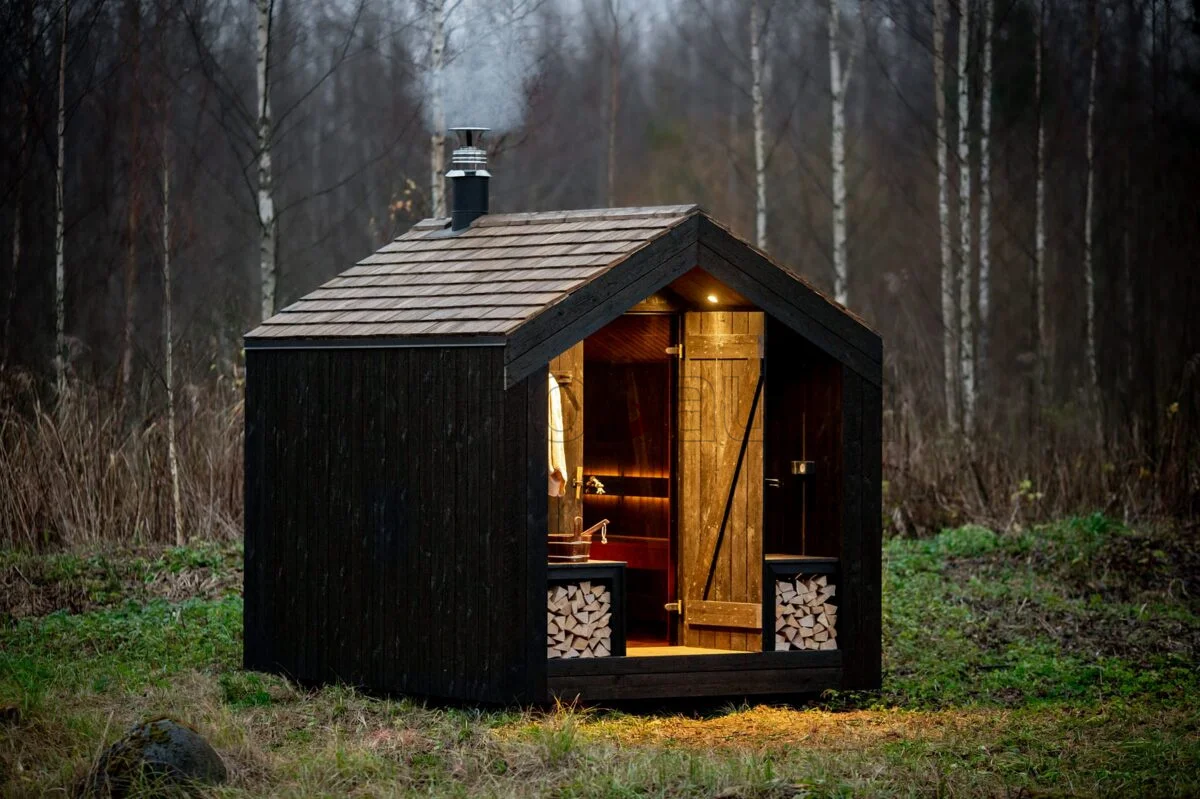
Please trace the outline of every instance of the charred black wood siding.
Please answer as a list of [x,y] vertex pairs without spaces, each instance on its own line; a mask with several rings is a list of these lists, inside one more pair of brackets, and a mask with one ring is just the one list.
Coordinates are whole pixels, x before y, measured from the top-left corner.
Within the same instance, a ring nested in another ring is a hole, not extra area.
[[843,371],[843,507],[842,577],[839,644],[844,650],[844,687],[848,689],[878,689],[881,683],[881,652],[882,440],[882,405],[880,388],[846,367]]
[[[544,365],[505,392],[504,461],[493,484],[498,490],[496,505],[503,510],[503,529],[518,531],[522,541],[521,560],[511,571],[498,570],[486,579],[495,582],[507,582],[512,588],[497,587],[497,600],[511,603],[511,625],[494,627],[493,635],[514,636],[521,657],[511,656],[504,660],[516,669],[509,678],[520,689],[519,698],[528,701],[541,701],[546,694],[545,599],[547,556],[546,534],[548,510],[547,479],[547,440],[548,366]],[[495,538],[493,547],[503,548],[509,544],[504,538]]]
[[543,596],[545,572],[544,537],[527,534],[545,526],[545,375],[542,371],[504,391],[503,349],[462,348],[249,350],[247,354],[245,664],[251,668],[285,673],[305,683],[341,681],[385,691],[473,701],[532,701],[545,693],[545,662],[531,597]]

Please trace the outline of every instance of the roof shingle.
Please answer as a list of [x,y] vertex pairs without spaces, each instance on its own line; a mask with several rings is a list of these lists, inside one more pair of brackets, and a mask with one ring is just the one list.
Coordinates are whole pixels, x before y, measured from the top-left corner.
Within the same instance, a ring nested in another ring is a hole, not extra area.
[[246,335],[248,339],[275,338],[504,335],[661,236],[699,209],[692,205],[486,215],[461,232],[450,233],[447,219],[424,219],[400,237],[274,315]]

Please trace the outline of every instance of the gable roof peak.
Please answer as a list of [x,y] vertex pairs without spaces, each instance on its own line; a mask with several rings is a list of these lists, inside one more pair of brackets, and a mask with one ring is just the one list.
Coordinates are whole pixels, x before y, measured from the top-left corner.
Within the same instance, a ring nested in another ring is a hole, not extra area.
[[[475,220],[471,226],[460,233],[472,229],[540,224],[609,221],[636,219],[679,218],[695,213],[705,213],[698,204],[679,204],[656,206],[639,206],[488,214]],[[396,240],[407,238],[412,231],[425,231],[450,229],[450,217],[431,217],[416,222],[408,232],[399,236]]]

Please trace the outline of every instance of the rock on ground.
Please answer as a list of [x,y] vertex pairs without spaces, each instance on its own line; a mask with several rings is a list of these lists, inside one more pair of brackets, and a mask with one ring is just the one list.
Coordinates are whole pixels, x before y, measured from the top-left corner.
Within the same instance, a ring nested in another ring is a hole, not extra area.
[[227,771],[219,755],[197,731],[184,723],[168,718],[159,718],[136,725],[104,753],[88,777],[84,796],[122,796],[135,786],[140,790],[152,785],[171,790],[198,784],[216,784],[226,781]]

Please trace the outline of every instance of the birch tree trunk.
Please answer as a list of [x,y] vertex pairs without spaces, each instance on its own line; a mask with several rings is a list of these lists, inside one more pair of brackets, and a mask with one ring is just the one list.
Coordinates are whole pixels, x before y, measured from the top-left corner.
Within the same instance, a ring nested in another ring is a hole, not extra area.
[[607,7],[612,28],[609,49],[609,100],[607,134],[606,178],[605,205],[612,208],[615,201],[616,141],[620,96],[620,69],[621,47],[620,9],[618,0],[609,0]]
[[126,255],[123,273],[124,306],[123,313],[123,334],[121,364],[121,403],[128,401],[133,375],[134,337],[137,302],[138,236],[138,226],[140,211],[139,183],[140,155],[140,24],[141,0],[128,0],[128,25],[131,65],[129,109],[130,113],[127,217],[126,224]]
[[951,429],[957,429],[958,417],[956,395],[957,332],[954,291],[955,287],[954,267],[951,255],[948,166],[948,144],[945,95],[945,29],[946,0],[933,0],[933,54],[936,119],[939,229],[941,268],[941,297],[943,332],[943,374],[947,422]]
[[764,27],[760,19],[760,0],[751,0],[750,13],[750,53],[752,80],[751,92],[752,98],[753,135],[755,164],[755,208],[756,212],[755,243],[761,249],[767,249],[767,209],[765,149],[765,116],[763,90],[764,70],[762,48],[762,33]]
[[840,56],[838,0],[829,0],[828,27],[828,42],[830,65],[830,82],[832,117],[831,124],[832,206],[832,250],[834,270],[834,288],[835,300],[844,305],[848,304],[848,271],[846,237],[845,130],[845,94],[849,73],[843,79]]
[[1100,392],[1098,375],[1095,315],[1096,311],[1096,294],[1093,263],[1094,168],[1094,123],[1096,100],[1096,83],[1099,41],[1099,25],[1096,0],[1091,0],[1091,21],[1092,29],[1089,80],[1087,100],[1086,149],[1087,168],[1084,231],[1084,274],[1086,289],[1086,357],[1088,373],[1088,402],[1095,417],[1098,444],[1101,432],[1101,420],[1099,415]]
[[61,32],[59,46],[58,103],[57,116],[57,154],[55,172],[55,204],[56,214],[55,251],[55,368],[57,393],[60,398],[65,394],[66,382],[67,351],[65,333],[65,236],[64,213],[65,125],[65,78],[67,58],[69,7],[68,0],[63,0],[61,12]]
[[1037,0],[1035,31],[1035,100],[1037,120],[1036,127],[1035,229],[1033,291],[1034,307],[1034,350],[1035,360],[1034,379],[1035,415],[1039,413],[1043,398],[1046,371],[1045,268],[1045,139],[1044,123],[1043,64],[1045,0]]
[[179,468],[176,440],[176,407],[173,374],[173,307],[171,273],[170,206],[170,175],[169,142],[166,118],[164,118],[163,131],[161,175],[162,205],[162,255],[163,307],[163,340],[165,364],[165,378],[167,413],[168,460],[172,489],[172,516],[176,546],[183,546],[187,543],[182,521],[182,513]]
[[[442,218],[448,216],[445,192],[445,141],[446,123],[444,110],[443,77],[445,54],[445,0],[429,0],[428,9],[431,32],[430,70],[433,84],[431,113],[433,130],[430,140],[431,183],[430,188],[430,212],[433,217]],[[467,124],[463,121],[455,124]]]
[[991,261],[990,253],[991,231],[991,159],[990,140],[992,105],[992,69],[994,0],[983,0],[982,10],[984,27],[980,106],[980,167],[979,190],[980,195],[979,248],[978,324],[979,344],[976,361],[976,391],[984,384],[987,375],[990,340]]
[[273,13],[273,0],[257,0],[257,83],[259,110],[257,133],[258,159],[258,218],[260,234],[261,316],[263,320],[274,314],[277,277],[276,262],[277,228],[274,205],[271,151],[273,133],[270,100],[270,78],[269,69],[271,28]]
[[974,350],[972,228],[972,170],[970,152],[969,52],[970,48],[970,0],[960,0],[958,46],[958,136],[960,255],[960,298],[959,303],[960,325],[959,343],[962,410],[962,428],[969,442],[974,433],[975,423],[976,390],[974,378],[975,355]]

